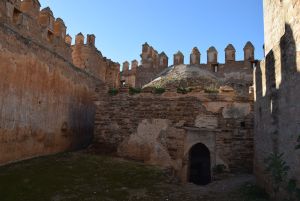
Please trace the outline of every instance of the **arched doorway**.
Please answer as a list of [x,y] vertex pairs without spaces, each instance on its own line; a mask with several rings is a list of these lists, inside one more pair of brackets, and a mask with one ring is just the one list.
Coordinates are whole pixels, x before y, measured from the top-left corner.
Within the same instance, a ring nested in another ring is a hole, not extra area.
[[199,185],[206,185],[210,183],[211,181],[211,171],[210,156],[210,152],[208,148],[203,144],[199,143],[199,144],[194,145],[191,149],[189,153],[189,182]]

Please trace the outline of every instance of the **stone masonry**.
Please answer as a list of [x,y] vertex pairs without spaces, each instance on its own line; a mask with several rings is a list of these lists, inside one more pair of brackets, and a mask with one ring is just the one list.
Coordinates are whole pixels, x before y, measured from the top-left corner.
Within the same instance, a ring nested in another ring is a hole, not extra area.
[[284,154],[283,159],[291,169],[288,172],[288,179],[293,179],[297,180],[299,186],[300,176],[300,151],[295,150],[300,128],[300,107],[299,102],[300,96],[298,92],[299,88],[300,78],[299,74],[300,68],[300,1],[296,0],[281,0],[283,1],[264,0],[265,38],[265,58],[261,63],[260,67],[257,67],[255,71],[255,154],[255,173],[261,186],[266,187],[269,192],[272,192],[271,178],[265,174],[266,165],[265,160],[271,153]]
[[[74,45],[63,20],[55,17],[50,8],[40,9],[41,5],[38,0],[0,0],[0,165],[24,159],[87,147],[92,144],[96,151],[102,153],[112,153],[120,156],[171,169],[184,182],[189,181],[191,161],[190,151],[196,144],[201,144],[208,149],[210,164],[209,171],[213,172],[215,166],[224,165],[229,172],[250,172],[254,169],[259,184],[271,192],[271,179],[265,172],[265,159],[272,153],[284,153],[284,159],[289,167],[288,178],[300,181],[300,152],[295,149],[300,128],[299,84],[300,58],[300,0],[264,0],[265,40],[265,59],[260,62],[255,59],[255,49],[251,42],[247,42],[244,48],[244,59],[236,62],[236,50],[231,43],[225,49],[225,63],[219,63],[217,49],[213,46],[207,49],[205,64],[201,59],[201,53],[197,47],[193,48],[189,57],[189,64],[185,64],[187,58],[179,51],[173,55],[173,65],[169,66],[169,58],[164,52],[160,53],[147,43],[142,45],[141,61],[123,62],[123,70],[120,74],[120,65],[105,57],[95,46],[96,36],[91,33],[85,37],[82,33],[76,34]],[[141,94],[129,95],[124,89],[128,87],[142,88]],[[107,94],[111,88],[120,89],[121,93],[114,96]],[[158,88],[166,90],[156,94]]]
[[[121,73],[121,80],[122,84],[130,87],[141,88],[150,82],[154,80],[167,71],[168,63],[168,59],[167,55],[163,52],[159,55],[155,49],[146,43],[143,45],[141,57],[142,59],[142,63],[139,67],[137,60],[132,61],[131,70],[129,62],[127,61],[123,63],[123,70]],[[207,51],[207,64],[200,63],[201,58],[201,54],[197,47],[194,47],[190,55],[190,66],[197,66],[203,69],[207,69],[212,72],[223,75],[227,74],[229,76],[242,71],[246,71],[252,78],[252,67],[256,62],[254,58],[254,53],[255,49],[251,42],[247,42],[244,48],[244,60],[240,61],[236,61],[235,56],[236,51],[233,45],[231,43],[226,47],[225,52],[226,57],[225,60],[225,64],[218,63],[218,53],[214,46],[210,47]],[[173,66],[184,64],[184,56],[182,52],[178,51],[173,57]]]
[[186,95],[181,95],[175,92],[167,92],[162,95],[157,95],[149,93],[144,93],[132,96],[123,93],[119,95],[107,97],[107,100],[102,100],[97,102],[97,107],[94,142],[96,150],[103,153],[116,153],[120,156],[136,160],[142,161],[146,163],[174,169],[177,175],[183,181],[187,181],[187,174],[189,162],[189,151],[192,146],[198,143],[202,143],[208,147],[211,154],[212,168],[217,165],[225,165],[232,172],[252,172],[253,144],[253,108],[252,95],[244,96],[240,96],[232,89],[230,90],[226,89],[218,94],[211,94],[203,92],[193,92]]
[[[213,60],[207,64],[200,64],[200,53],[197,48],[193,48],[190,65],[184,65],[184,56],[180,52],[174,55],[175,65],[163,70],[162,75],[156,79],[144,86],[141,94],[133,95],[123,92],[115,96],[108,96],[104,100],[102,95],[98,97],[95,124],[95,130],[93,147],[97,152],[115,154],[119,156],[145,162],[149,164],[162,166],[174,170],[174,174],[184,182],[188,182],[189,168],[190,164],[189,153],[193,146],[200,143],[205,145],[209,149],[211,161],[211,173],[214,167],[223,165],[231,172],[252,172],[253,164],[253,92],[250,88],[253,84],[252,66],[255,65],[253,45],[249,41],[245,47],[245,61],[235,61],[235,49],[231,44],[225,49],[227,57],[226,64],[220,64]],[[143,70],[144,66],[137,67],[137,61],[132,62],[133,69],[129,70],[129,62],[123,62],[123,72],[130,72],[139,68]],[[184,94],[177,92],[181,86],[194,88],[191,92]],[[168,91],[160,95],[154,93],[155,86],[163,87]],[[138,78],[131,75],[126,77],[127,83]],[[208,51],[216,55],[216,49],[212,47]],[[208,91],[210,86],[215,87],[217,91]]]
[[123,63],[123,70],[121,74],[121,82],[125,85],[127,85],[131,87],[138,87],[140,88],[146,84],[150,82],[155,78],[156,78],[158,74],[168,67],[168,59],[167,55],[163,52],[159,54],[158,53],[154,48],[147,43],[145,43],[142,47],[141,61],[141,65],[138,65],[138,61],[134,60],[135,61],[132,61],[131,69],[129,69],[129,62],[127,62],[127,61]]

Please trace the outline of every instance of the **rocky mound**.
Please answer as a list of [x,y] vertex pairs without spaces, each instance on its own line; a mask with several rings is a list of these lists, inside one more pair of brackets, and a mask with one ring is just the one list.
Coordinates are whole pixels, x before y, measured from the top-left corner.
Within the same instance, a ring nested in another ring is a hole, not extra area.
[[170,67],[158,75],[158,78],[157,78],[148,84],[144,86],[144,88],[153,87],[159,87],[171,89],[171,88],[186,87],[209,87],[213,86],[218,87],[220,86],[220,82],[218,78],[211,72],[205,69],[199,68],[198,66],[178,65],[179,66],[174,66]]
[[150,90],[154,88],[163,88],[169,91],[175,91],[179,89],[187,90],[200,91],[215,92],[221,89],[226,88],[230,88],[238,93],[247,95],[249,93],[249,89],[252,85],[252,74],[246,71],[246,72],[241,71],[239,72],[213,73],[213,72],[204,67],[195,65],[178,65],[176,66],[172,66],[168,68],[164,71],[159,74],[157,78],[148,84],[143,87],[144,90]]

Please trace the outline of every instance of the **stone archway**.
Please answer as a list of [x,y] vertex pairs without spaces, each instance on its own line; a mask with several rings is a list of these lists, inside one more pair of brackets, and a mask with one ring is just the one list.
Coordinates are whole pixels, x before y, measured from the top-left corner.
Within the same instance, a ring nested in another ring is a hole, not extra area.
[[211,181],[211,169],[210,152],[208,148],[203,144],[202,143],[198,143],[191,148],[189,152],[189,163],[188,178],[189,182],[193,183],[197,185],[206,185],[210,183]]

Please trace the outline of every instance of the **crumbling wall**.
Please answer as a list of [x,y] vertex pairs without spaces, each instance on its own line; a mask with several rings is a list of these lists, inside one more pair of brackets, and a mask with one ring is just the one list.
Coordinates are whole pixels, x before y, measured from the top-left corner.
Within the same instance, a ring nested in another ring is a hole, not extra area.
[[260,184],[265,187],[271,192],[272,191],[271,178],[265,174],[266,164],[265,159],[272,153],[284,154],[283,159],[291,169],[288,172],[288,179],[295,179],[300,181],[300,151],[295,150],[299,134],[300,110],[299,102],[300,96],[298,92],[300,80],[299,72],[300,68],[300,39],[299,35],[300,27],[300,2],[296,0],[284,0],[282,1],[264,0],[265,18],[265,27],[266,59],[255,69],[255,172]]
[[48,35],[44,35],[44,28],[40,27],[35,19],[27,14],[16,10],[20,21],[12,21],[11,11],[18,8],[17,4],[12,4],[7,1],[1,1],[0,44],[0,73],[1,77],[0,82],[0,165],[28,158],[50,154],[70,150],[82,148],[88,145],[92,139],[93,132],[95,108],[93,102],[94,93],[97,86],[103,84],[97,79],[74,66],[71,62],[71,53],[70,48],[60,36],[48,40],[52,33],[48,32]]
[[[189,149],[196,143],[204,143],[207,147],[212,147],[211,151],[212,155],[212,166],[219,164],[225,164],[232,172],[252,172],[253,144],[253,106],[250,94],[248,98],[240,98],[233,92],[222,92],[219,94],[209,94],[197,92],[185,95],[169,92],[162,95],[157,95],[149,93],[144,93],[132,96],[122,93],[116,96],[109,96],[106,100],[96,101],[97,109],[95,124],[94,146],[97,151],[104,152],[116,153],[120,156],[175,169],[181,178],[185,178],[184,168],[187,165]],[[204,141],[206,139],[214,139]]]
[[138,61],[134,60],[131,66],[131,69],[129,69],[129,64],[127,61],[123,63],[123,70],[121,74],[121,82],[131,87],[141,88],[145,85],[150,82],[158,76],[161,72],[167,68],[168,68],[168,59],[167,55],[163,52],[162,51],[159,55],[158,53],[154,48],[147,43],[145,43],[142,47],[141,60],[141,64],[142,65],[138,66]]

